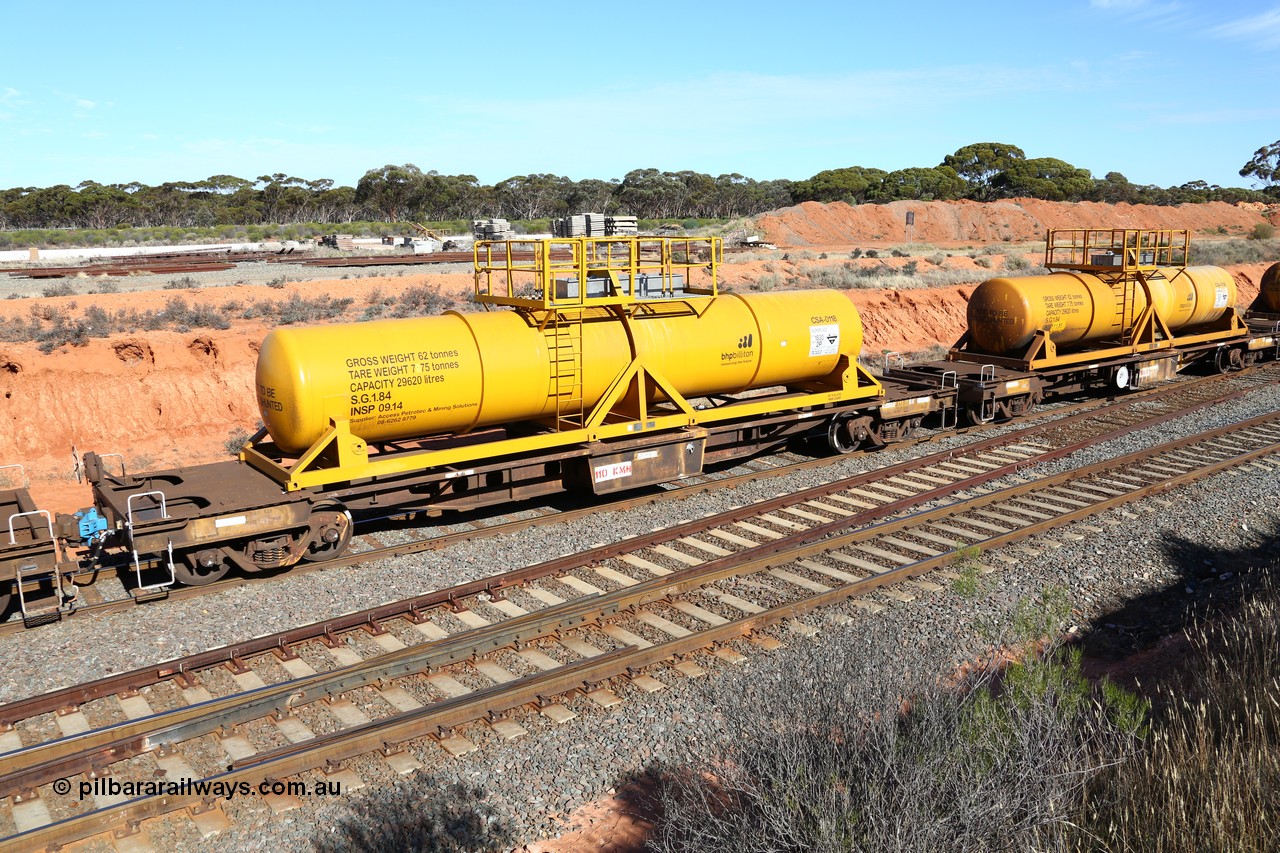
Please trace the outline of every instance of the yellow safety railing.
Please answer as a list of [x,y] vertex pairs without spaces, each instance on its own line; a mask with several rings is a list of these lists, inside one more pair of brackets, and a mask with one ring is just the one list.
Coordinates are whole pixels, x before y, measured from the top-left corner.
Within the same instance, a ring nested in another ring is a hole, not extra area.
[[718,237],[679,238],[626,236],[563,238],[542,240],[476,241],[474,248],[475,300],[480,303],[530,309],[552,310],[570,308],[625,306],[650,300],[698,298],[718,295],[717,270],[723,259],[723,243]]
[[1067,269],[1106,272],[1126,272],[1174,266],[1180,267],[1189,265],[1190,232],[1185,229],[1056,229],[1048,231],[1044,267],[1051,269]]

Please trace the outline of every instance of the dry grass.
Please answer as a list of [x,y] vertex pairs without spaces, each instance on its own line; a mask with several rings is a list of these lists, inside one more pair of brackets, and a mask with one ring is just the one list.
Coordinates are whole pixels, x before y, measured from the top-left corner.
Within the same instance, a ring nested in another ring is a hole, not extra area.
[[1179,684],[1161,689],[1156,696],[1157,710],[1141,754],[1097,780],[1088,790],[1080,832],[1069,849],[1174,853],[1191,850],[1219,853],[1275,850],[1280,834],[1280,665],[1280,596],[1270,589],[1230,620],[1193,631],[1185,676]]
[[[1132,750],[1141,706],[1121,692],[1095,693],[1081,675],[1078,655],[1027,656],[1024,663],[982,670],[956,684],[953,675],[956,658],[950,649],[864,631],[824,632],[822,642],[790,646],[775,662],[708,685],[706,701],[722,735],[687,765],[665,768],[660,785],[663,818],[650,844],[655,850],[898,851],[1044,850],[1053,848],[1069,829],[1071,809],[1099,765],[1120,760]],[[1064,599],[1050,595],[1013,615],[1011,622],[1024,640],[1059,630],[1066,611]]]

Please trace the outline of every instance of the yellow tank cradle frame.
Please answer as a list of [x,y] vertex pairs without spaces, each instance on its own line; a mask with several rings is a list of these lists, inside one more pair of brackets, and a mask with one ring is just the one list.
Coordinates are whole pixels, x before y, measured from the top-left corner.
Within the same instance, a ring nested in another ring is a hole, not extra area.
[[277,450],[263,428],[241,450],[239,459],[271,477],[289,491],[427,471],[653,433],[680,430],[671,440],[703,439],[709,434],[703,425],[794,410],[797,418],[811,417],[810,409],[881,397],[883,389],[878,380],[854,361],[842,356],[838,368],[825,379],[797,383],[777,393],[733,401],[709,408],[696,409],[658,370],[645,364],[632,347],[632,361],[611,381],[605,394],[587,411],[582,401],[582,323],[611,321],[627,324],[634,318],[672,313],[703,314],[718,295],[717,272],[724,253],[721,238],[606,237],[602,238],[564,238],[540,241],[478,241],[475,245],[475,301],[487,308],[510,307],[555,341],[557,417],[539,422],[543,432],[476,444],[436,449],[415,448],[370,450],[367,442],[352,433],[347,418],[331,418],[326,432],[292,462]]
[[[1024,370],[1069,367],[1101,360],[1236,337],[1245,330],[1234,310],[1190,335],[1176,335],[1157,311],[1147,277],[1160,268],[1183,268],[1190,265],[1190,232],[1186,229],[1051,229],[1046,232],[1045,269],[1086,272],[1109,284],[1121,303],[1124,332],[1118,345],[1059,355],[1048,328],[1037,331],[1027,348],[1016,356],[997,356],[964,349],[971,339],[967,331],[947,355],[948,360],[985,363]],[[1145,307],[1134,316],[1139,289],[1145,296]]]

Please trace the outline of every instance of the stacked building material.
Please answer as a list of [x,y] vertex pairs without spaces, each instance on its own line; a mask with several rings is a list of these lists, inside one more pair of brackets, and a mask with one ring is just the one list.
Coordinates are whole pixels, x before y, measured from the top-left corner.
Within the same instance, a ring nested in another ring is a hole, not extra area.
[[595,237],[637,234],[637,218],[633,216],[607,215],[591,212],[553,219],[552,228],[554,236],[561,238],[586,237]]
[[634,235],[638,234],[638,222],[636,216],[630,216],[617,215],[606,217],[605,224],[605,232],[606,236],[617,236]]
[[580,214],[555,219],[552,223],[552,232],[555,237],[566,238],[590,236],[588,229],[588,214]]
[[483,220],[473,220],[473,234],[476,240],[507,240],[514,239],[516,235],[510,224],[509,220],[500,218],[492,218]]

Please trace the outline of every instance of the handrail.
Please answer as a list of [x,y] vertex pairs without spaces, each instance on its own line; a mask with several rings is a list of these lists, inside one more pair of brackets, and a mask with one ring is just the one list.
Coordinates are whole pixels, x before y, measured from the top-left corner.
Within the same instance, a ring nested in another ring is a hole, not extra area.
[[1165,266],[1187,266],[1190,262],[1190,232],[1186,229],[1052,229],[1047,232],[1044,267],[1051,269],[1074,269],[1110,272],[1127,272]]
[[113,452],[114,453],[99,454],[99,460],[105,460],[111,458],[116,458],[120,460],[121,474],[122,477],[127,476],[125,465],[125,459],[123,453]]
[[[540,240],[478,240],[473,247],[475,298],[479,303],[547,311],[563,308],[623,306],[643,300],[647,294],[639,288],[641,280],[658,279],[660,296],[670,298],[682,289],[688,297],[717,296],[717,269],[723,258],[723,242],[719,237],[660,237],[616,236],[559,238]],[[603,282],[605,292],[593,295],[587,292],[591,282]],[[707,281],[695,284],[692,279],[705,273]],[[576,283],[576,293],[570,291],[570,283]]]
[[51,542],[54,538],[53,519],[51,512],[47,510],[35,510],[26,512],[16,513],[9,516],[8,521],[9,545],[17,545],[14,524],[14,520],[18,518],[36,516],[41,516],[45,518]]
[[161,520],[168,519],[166,497],[163,491],[157,490],[138,493],[129,496],[126,502],[127,518],[127,523],[132,536],[132,530],[134,526],[133,517],[133,502],[141,498],[159,496]]

